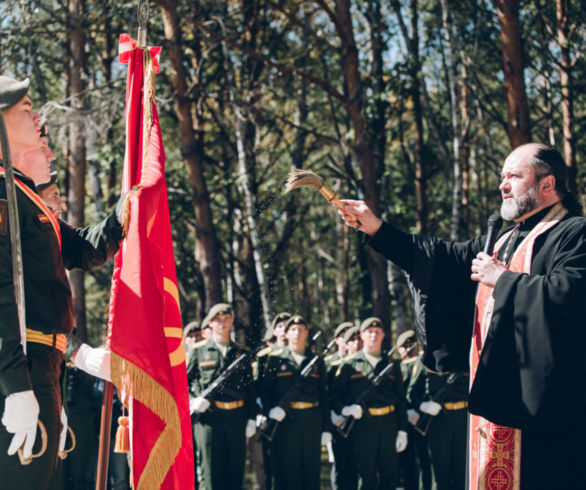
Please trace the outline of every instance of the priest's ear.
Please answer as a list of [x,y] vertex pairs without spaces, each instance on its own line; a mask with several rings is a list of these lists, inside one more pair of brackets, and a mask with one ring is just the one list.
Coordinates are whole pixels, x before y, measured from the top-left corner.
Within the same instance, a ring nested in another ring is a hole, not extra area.
[[539,187],[542,193],[549,195],[552,193],[556,192],[556,181],[554,176],[550,174],[551,175],[546,175],[541,178],[539,183]]

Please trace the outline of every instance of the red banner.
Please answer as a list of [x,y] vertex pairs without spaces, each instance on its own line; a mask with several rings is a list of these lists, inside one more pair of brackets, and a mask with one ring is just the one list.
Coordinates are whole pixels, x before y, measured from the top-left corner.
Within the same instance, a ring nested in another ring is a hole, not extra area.
[[115,260],[110,306],[109,343],[112,354],[112,380],[129,409],[131,436],[132,476],[134,489],[194,489],[194,465],[184,349],[165,177],[165,160],[154,94],[155,58],[159,52],[156,48],[140,49],[126,34],[120,37],[121,61],[128,63],[126,106],[126,146],[122,192],[136,189],[127,200],[125,221],[126,237]]

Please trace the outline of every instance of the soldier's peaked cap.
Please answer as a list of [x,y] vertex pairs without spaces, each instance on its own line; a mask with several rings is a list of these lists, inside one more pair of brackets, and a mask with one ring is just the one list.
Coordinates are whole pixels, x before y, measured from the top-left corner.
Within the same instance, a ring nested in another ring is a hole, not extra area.
[[379,318],[375,317],[370,317],[363,321],[360,327],[360,332],[362,332],[371,327],[377,327],[382,329],[383,327],[383,323]]
[[27,93],[31,81],[27,78],[20,82],[12,78],[4,76],[0,76],[0,112],[9,109],[20,101]]
[[344,332],[344,340],[346,343],[350,341],[354,335],[360,333],[359,327],[355,326],[353,326]]
[[354,327],[354,324],[351,322],[343,322],[337,326],[334,332],[334,338],[336,338],[340,335],[347,331],[350,328]]
[[307,326],[307,322],[302,317],[298,315],[293,315],[295,316],[292,316],[288,319],[285,328],[287,331],[291,325],[302,324]]
[[211,307],[206,317],[208,322],[218,315],[222,313],[226,314],[233,315],[233,311],[231,305],[227,303],[218,303]]
[[408,330],[399,335],[399,336],[396,343],[397,347],[401,347],[407,343],[408,342],[413,342],[418,339],[417,338],[414,330]]

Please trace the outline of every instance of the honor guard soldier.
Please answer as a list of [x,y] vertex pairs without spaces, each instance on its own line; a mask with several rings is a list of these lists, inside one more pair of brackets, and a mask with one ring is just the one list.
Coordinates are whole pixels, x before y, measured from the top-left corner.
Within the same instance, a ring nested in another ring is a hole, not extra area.
[[213,399],[202,397],[202,393],[219,377],[223,375],[223,371],[245,352],[229,339],[234,322],[231,305],[224,303],[218,303],[211,308],[203,323],[209,325],[211,332],[210,338],[202,340],[194,346],[187,368],[188,383],[192,397],[190,401],[192,416],[198,419],[194,424],[194,433],[201,464],[201,480],[199,488],[209,490],[236,490],[242,488],[246,455],[246,438],[254,435],[256,410],[255,401],[255,393],[250,358],[238,365],[238,370],[228,377],[224,385]]
[[[287,345],[285,334],[285,326],[287,321],[292,315],[287,312],[282,312],[275,315],[265,334],[264,339],[267,344],[267,347],[258,352],[253,368],[256,385],[258,394],[260,393],[262,377],[270,353],[283,348]],[[249,452],[253,473],[253,487],[257,490],[272,490],[272,471],[270,455],[270,443],[265,439],[259,440],[254,437],[248,440]],[[259,414],[263,412],[259,396],[257,399],[259,406]]]
[[[320,486],[320,448],[331,440],[331,434],[327,432],[329,425],[329,411],[326,390],[326,374],[324,362],[319,358],[306,378],[299,379],[300,372],[314,359],[307,345],[309,331],[306,322],[301,316],[295,315],[286,322],[286,336],[288,345],[270,354],[262,381],[262,404],[266,416],[279,422],[271,446],[275,490],[317,490]],[[288,407],[282,408],[278,403],[289,395],[293,396]]]
[[[428,369],[421,363],[420,368],[420,374],[413,378],[408,389],[407,397],[412,406],[418,407],[421,417],[415,426],[419,430],[425,432],[433,471],[434,489],[441,490],[461,490],[465,489],[466,467],[467,417],[469,376],[465,373],[457,374],[436,373]],[[427,418],[428,424],[422,424]]]
[[363,349],[353,355],[347,357],[336,373],[334,388],[335,412],[346,417],[353,417],[356,421],[349,436],[353,442],[359,478],[359,488],[362,490],[383,488],[394,489],[398,480],[397,453],[403,451],[407,446],[406,419],[406,404],[400,369],[396,363],[389,373],[370,396],[358,403],[362,394],[371,389],[372,381],[391,361],[381,353],[382,342],[385,335],[381,319],[373,317],[365,320],[360,327],[360,336],[364,345]]
[[[334,464],[332,465],[331,478],[332,490],[345,490],[355,489],[357,484],[357,476],[353,445],[351,440],[344,437],[335,430],[332,430],[332,451],[334,455]],[[334,335],[338,349],[335,353],[325,358],[328,375],[328,392],[330,396],[330,406],[333,406],[332,393],[333,395],[333,383],[335,379],[335,374],[344,360],[347,353],[347,344],[346,340],[348,332],[359,332],[352,322],[344,322],[337,326]],[[331,421],[335,425],[341,418],[331,409],[330,414]]]
[[[99,225],[82,229],[75,229],[57,219],[37,194],[36,185],[50,181],[49,165],[41,137],[40,118],[32,109],[32,103],[27,95],[29,80],[18,81],[0,75],[0,110],[4,119],[13,164],[16,189],[16,202],[9,202],[4,164],[8,161],[7,148],[2,145],[2,165],[0,169],[0,411],[2,415],[0,427],[0,473],[3,487],[10,486],[10,490],[27,489],[43,490],[48,488],[56,468],[58,452],[64,449],[67,421],[63,408],[61,378],[64,366],[66,335],[72,332],[74,320],[72,295],[65,268],[88,270],[103,265],[118,249],[123,233],[116,215],[112,214]],[[24,285],[24,309],[26,321],[26,356],[23,349],[13,274],[14,265],[11,253],[16,244],[11,241],[8,209],[12,205],[18,209]],[[21,464],[16,453],[22,447],[22,456],[31,464]],[[42,423],[47,432],[37,438],[37,428]],[[42,438],[46,438],[46,451],[40,451]],[[35,457],[29,461],[34,448]]]
[[404,387],[407,394],[407,411],[408,423],[407,430],[409,443],[405,451],[400,454],[399,461],[403,476],[403,487],[407,490],[431,490],[432,478],[427,438],[413,428],[420,417],[417,406],[413,406],[409,398],[409,387],[414,381],[427,372],[427,368],[423,365],[419,351],[419,343],[414,330],[407,330],[397,337],[396,347],[401,357],[401,369]]

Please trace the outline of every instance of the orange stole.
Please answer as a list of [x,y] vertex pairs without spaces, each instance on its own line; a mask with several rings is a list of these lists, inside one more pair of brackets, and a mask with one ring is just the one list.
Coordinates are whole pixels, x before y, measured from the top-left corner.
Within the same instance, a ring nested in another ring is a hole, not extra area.
[[[469,452],[470,456],[469,460],[470,490],[520,490],[521,430],[495,424],[479,416],[470,415]],[[477,370],[483,346],[490,326],[494,305],[493,288],[479,283],[476,305],[473,337],[470,355],[471,387]],[[529,274],[534,244],[537,237],[557,224],[569,212],[558,202],[527,236],[517,248],[507,269],[515,272]],[[499,239],[495,247],[495,256],[512,231]]]
[[[58,222],[50,210],[40,197],[31,189],[25,184],[15,177],[14,180],[16,185],[23,193],[26,196],[39,208],[48,219],[52,226],[55,232],[59,245],[60,250],[61,248],[61,238],[60,227]],[[5,177],[5,171],[3,167],[0,167],[0,177]]]

